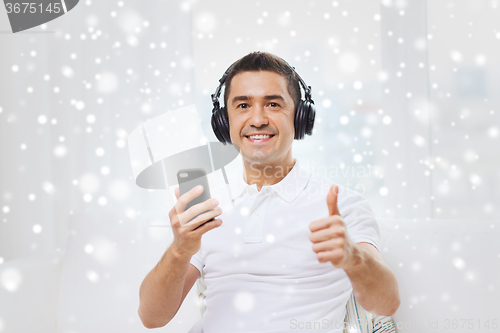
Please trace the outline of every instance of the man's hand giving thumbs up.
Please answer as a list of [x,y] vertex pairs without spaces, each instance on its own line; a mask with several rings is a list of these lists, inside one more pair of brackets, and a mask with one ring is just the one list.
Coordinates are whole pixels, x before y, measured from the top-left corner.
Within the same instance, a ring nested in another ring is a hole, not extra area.
[[312,222],[309,226],[311,233],[309,237],[313,244],[312,248],[317,254],[318,261],[322,263],[330,261],[335,267],[344,269],[354,266],[360,262],[359,251],[356,244],[348,237],[346,226],[340,213],[337,205],[337,201],[339,189],[335,184],[330,189],[327,195],[327,203],[329,210],[329,216]]

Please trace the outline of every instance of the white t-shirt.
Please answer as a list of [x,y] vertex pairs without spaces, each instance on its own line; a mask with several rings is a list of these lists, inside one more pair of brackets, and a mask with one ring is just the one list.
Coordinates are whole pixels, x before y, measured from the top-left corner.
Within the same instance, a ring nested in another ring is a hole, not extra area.
[[[244,181],[242,173],[229,179],[230,190],[235,200],[235,207],[224,211],[220,216],[224,224],[202,235],[201,248],[189,261],[203,274],[206,285],[206,310],[202,318],[203,333],[244,332],[328,332],[341,333],[347,300],[352,292],[352,286],[346,273],[329,262],[320,263],[309,239],[309,223],[329,215],[326,199],[327,193],[333,183],[327,179],[302,168],[297,160],[293,168],[279,183],[269,186],[263,186],[259,193],[255,184],[249,185]],[[339,186],[338,203],[339,211],[347,227],[348,236],[356,243],[369,242],[379,249],[380,234],[378,225],[367,199],[355,191]]]

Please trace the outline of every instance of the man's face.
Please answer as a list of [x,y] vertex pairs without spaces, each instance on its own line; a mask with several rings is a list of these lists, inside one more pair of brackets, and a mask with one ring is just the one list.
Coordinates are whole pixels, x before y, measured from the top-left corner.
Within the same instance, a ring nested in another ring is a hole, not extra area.
[[[280,165],[288,162],[291,158],[291,151],[294,135],[294,102],[288,91],[286,78],[274,72],[266,71],[253,71],[251,72],[242,72],[234,76],[231,82],[227,104],[231,142],[238,147],[244,160],[250,163],[257,162],[266,165]],[[271,138],[253,138],[249,136],[267,133]]]

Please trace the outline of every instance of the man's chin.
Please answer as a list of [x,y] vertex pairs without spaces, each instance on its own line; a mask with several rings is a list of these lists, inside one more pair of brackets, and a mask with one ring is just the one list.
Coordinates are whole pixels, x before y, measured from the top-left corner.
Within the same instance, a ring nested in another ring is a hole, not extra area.
[[248,154],[243,151],[239,151],[245,161],[249,163],[266,163],[270,162],[273,158],[273,154],[261,154],[257,153],[252,154]]

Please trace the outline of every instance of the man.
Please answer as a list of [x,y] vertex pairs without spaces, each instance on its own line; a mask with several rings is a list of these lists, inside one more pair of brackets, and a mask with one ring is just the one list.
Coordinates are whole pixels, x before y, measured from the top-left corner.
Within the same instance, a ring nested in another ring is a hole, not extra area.
[[[240,149],[244,168],[241,174],[231,179],[230,185],[236,208],[223,212],[218,208],[218,200],[208,200],[185,211],[186,204],[202,193],[195,188],[182,196],[175,190],[178,201],[169,214],[174,236],[173,242],[155,268],[150,272],[141,285],[139,314],[145,326],[151,328],[164,326],[173,318],[195,281],[204,273],[207,309],[203,317],[203,332],[284,332],[296,329],[303,331],[308,328],[316,332],[341,332],[346,303],[352,291],[364,309],[373,313],[390,316],[396,311],[400,304],[397,280],[379,254],[379,230],[367,200],[356,192],[333,184],[327,180],[302,168],[292,153],[296,107],[301,98],[296,73],[281,59],[271,54],[256,52],[244,57],[232,65],[225,82],[226,88],[224,97],[231,143]],[[219,217],[198,228],[196,227],[214,217]],[[180,225],[204,211],[191,222]]]

